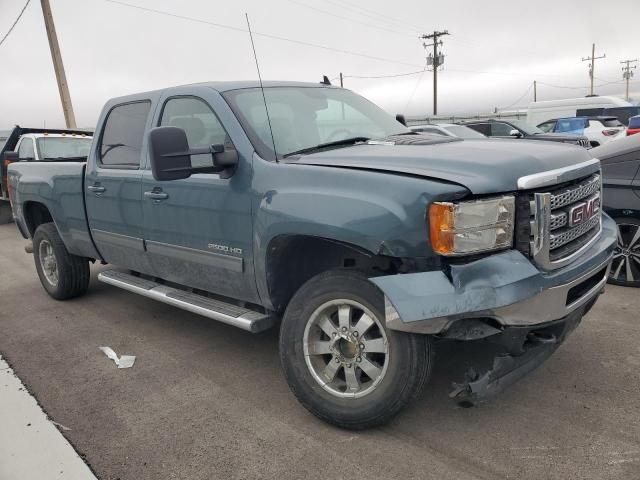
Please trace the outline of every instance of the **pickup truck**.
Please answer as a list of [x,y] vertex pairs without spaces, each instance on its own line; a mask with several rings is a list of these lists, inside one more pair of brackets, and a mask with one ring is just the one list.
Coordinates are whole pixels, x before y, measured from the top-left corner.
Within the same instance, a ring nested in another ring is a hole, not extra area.
[[453,384],[451,397],[466,405],[488,398],[536,367],[553,353],[593,305],[605,286],[616,241],[616,224],[600,210],[601,164],[581,147],[540,141],[470,140],[416,134],[364,98],[347,90],[325,85],[289,82],[220,82],[169,88],[109,100],[101,114],[87,163],[15,163],[8,166],[12,200],[17,226],[25,238],[32,238],[36,270],[48,295],[61,301],[87,292],[91,261],[114,266],[97,274],[102,282],[253,332],[278,327],[281,364],[288,384],[302,405],[320,418],[344,428],[366,428],[385,422],[416,397],[428,380],[434,361],[434,343],[445,340],[476,342],[492,354],[487,366],[472,359],[466,374]]
[[92,132],[81,130],[45,129],[41,128],[27,128],[16,126],[9,134],[5,143],[0,147],[0,224],[10,223],[12,216],[7,188],[7,168],[10,163],[17,161],[55,161],[66,160],[86,161],[92,138]]

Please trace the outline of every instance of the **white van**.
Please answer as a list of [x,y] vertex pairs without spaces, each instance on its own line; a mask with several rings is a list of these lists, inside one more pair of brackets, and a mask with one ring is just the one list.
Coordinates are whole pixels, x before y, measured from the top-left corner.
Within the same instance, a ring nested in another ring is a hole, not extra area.
[[577,111],[584,109],[591,109],[632,106],[632,104],[619,98],[611,96],[590,96],[590,97],[532,102],[528,105],[527,114],[527,122],[532,125],[537,125],[548,120],[559,118],[573,117],[577,116]]

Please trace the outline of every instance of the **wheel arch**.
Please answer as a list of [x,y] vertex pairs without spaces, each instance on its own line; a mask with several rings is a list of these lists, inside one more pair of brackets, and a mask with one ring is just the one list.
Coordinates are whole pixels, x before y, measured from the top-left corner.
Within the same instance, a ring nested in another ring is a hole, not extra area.
[[55,222],[48,207],[43,203],[35,201],[28,201],[22,206],[25,223],[30,236],[32,239],[37,228],[44,223],[53,223],[55,226]]

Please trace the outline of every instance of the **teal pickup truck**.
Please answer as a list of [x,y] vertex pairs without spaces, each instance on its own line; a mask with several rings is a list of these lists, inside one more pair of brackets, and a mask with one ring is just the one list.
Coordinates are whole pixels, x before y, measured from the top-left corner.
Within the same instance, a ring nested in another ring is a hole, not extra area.
[[12,163],[7,170],[14,216],[23,237],[32,239],[35,265],[43,287],[53,299],[63,300],[83,294],[88,288],[91,261],[114,266],[97,274],[102,282],[253,332],[279,327],[281,364],[293,393],[306,408],[324,420],[346,428],[364,428],[383,423],[416,397],[428,380],[433,362],[433,342],[445,340],[479,342],[495,353],[487,366],[473,365],[452,389],[452,398],[469,403],[493,395],[543,362],[579,323],[604,288],[616,240],[616,224],[600,211],[601,179],[599,162],[581,147],[536,141],[470,140],[416,134],[365,99],[345,89],[319,84],[282,82],[231,82],[195,84],[111,99],[102,110],[87,163],[62,162],[49,164]]

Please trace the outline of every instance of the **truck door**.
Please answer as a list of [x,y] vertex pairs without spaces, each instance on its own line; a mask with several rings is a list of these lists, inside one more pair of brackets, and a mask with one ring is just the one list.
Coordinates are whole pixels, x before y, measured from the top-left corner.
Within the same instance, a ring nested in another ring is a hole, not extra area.
[[[144,170],[142,180],[143,205],[146,248],[157,276],[179,284],[251,302],[258,302],[258,297],[253,270],[251,198],[251,153],[238,150],[239,164],[231,178],[224,178],[218,173],[197,173],[186,179],[160,182],[154,179],[149,169]],[[228,149],[236,149],[234,142],[221,122],[212,105],[226,115],[232,115],[227,105],[217,92],[206,88],[196,90],[196,97],[193,88],[186,90],[174,89],[162,98],[154,122],[155,126],[177,126],[186,132],[190,148],[206,147],[215,144],[223,144]],[[192,166],[213,167],[213,157],[209,154],[192,156]]]
[[143,154],[146,150],[144,132],[151,122],[150,114],[151,102],[147,98],[107,107],[106,112],[99,123],[102,127],[98,141],[93,145],[85,179],[85,196],[89,227],[96,246],[103,259],[109,263],[144,273],[152,273],[149,262],[144,250],[142,230],[143,218],[141,199],[141,169]]

